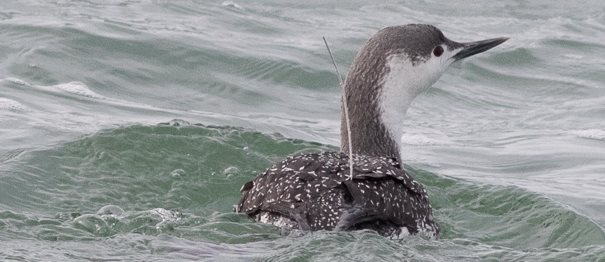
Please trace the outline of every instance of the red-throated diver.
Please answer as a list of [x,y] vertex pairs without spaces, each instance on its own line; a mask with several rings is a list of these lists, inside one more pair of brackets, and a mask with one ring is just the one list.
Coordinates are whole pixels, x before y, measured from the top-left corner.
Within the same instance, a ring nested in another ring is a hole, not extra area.
[[414,98],[433,84],[453,62],[488,50],[504,42],[509,38],[499,38],[467,43],[460,43],[447,39],[439,29],[431,25],[411,24],[384,28],[374,35],[357,55],[345,81],[345,92],[349,110],[354,169],[353,179],[349,180],[348,143],[346,123],[341,121],[341,152],[330,152],[296,155],[272,166],[241,188],[242,195],[235,212],[242,212],[258,221],[287,229],[316,230],[339,230],[372,229],[382,235],[397,238],[409,234],[422,232],[437,238],[440,230],[434,219],[426,190],[406,172],[398,161],[400,150],[401,126],[406,112]]

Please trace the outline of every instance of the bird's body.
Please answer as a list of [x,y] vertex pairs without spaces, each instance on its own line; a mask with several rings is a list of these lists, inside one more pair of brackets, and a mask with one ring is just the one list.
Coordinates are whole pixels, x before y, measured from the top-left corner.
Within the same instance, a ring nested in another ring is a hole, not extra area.
[[[461,59],[484,51],[504,42],[506,38],[500,38],[468,43],[457,43],[446,38],[439,29],[429,25],[411,25],[388,27],[380,31],[371,38],[357,55],[344,85],[350,123],[342,121],[341,132],[341,151],[346,153],[351,146],[353,154],[353,179],[349,178],[349,161],[347,154],[338,152],[296,155],[274,165],[242,187],[242,197],[236,208],[236,212],[244,213],[260,222],[272,224],[286,229],[317,230],[341,230],[372,229],[382,235],[397,238],[409,234],[423,232],[432,237],[438,237],[439,228],[433,219],[432,210],[425,188],[403,170],[398,160],[400,156],[400,139],[403,132],[401,126],[406,112],[415,97],[428,88],[439,78],[450,64]],[[351,145],[348,141],[347,123],[351,128]]]
[[253,186],[249,184],[243,188],[244,195],[238,205],[238,212],[250,213],[257,221],[273,224],[286,229],[321,230],[373,229],[383,235],[395,238],[409,234],[414,234],[420,231],[436,238],[439,229],[432,216],[427,194],[423,186],[406,173],[395,159],[391,158],[360,155],[353,155],[354,165],[354,178],[350,181],[348,155],[340,152],[323,152],[325,153],[305,154],[289,157],[285,160],[270,167],[253,181]]

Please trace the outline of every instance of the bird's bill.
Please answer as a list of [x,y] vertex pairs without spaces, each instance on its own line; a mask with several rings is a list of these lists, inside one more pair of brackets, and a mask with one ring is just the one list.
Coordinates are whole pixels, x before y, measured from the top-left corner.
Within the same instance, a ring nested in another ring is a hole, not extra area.
[[488,50],[504,42],[510,38],[502,37],[501,38],[497,38],[479,41],[473,42],[461,43],[462,49],[456,54],[453,57],[454,60],[457,61]]

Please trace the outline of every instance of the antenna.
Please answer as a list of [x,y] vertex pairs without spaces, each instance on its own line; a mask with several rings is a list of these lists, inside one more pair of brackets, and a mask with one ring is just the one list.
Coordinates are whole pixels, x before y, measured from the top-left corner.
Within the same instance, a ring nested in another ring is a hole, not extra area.
[[344,80],[338,69],[337,65],[328,44],[326,39],[323,35],[322,37],[329,54],[335,70],[341,89],[342,87],[343,93],[342,98],[344,110],[346,129],[347,127],[348,150],[350,172],[349,174],[349,178],[352,182],[353,178],[353,160],[352,156],[353,152],[352,149],[351,130],[349,118],[349,113],[346,96],[346,91],[343,84]]

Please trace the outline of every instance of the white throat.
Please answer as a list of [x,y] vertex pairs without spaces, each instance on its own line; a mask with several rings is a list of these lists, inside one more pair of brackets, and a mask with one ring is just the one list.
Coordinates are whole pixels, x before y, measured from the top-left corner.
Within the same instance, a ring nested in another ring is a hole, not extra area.
[[413,100],[421,93],[434,84],[443,73],[447,67],[441,59],[428,59],[428,61],[418,61],[415,65],[405,56],[400,54],[390,56],[387,60],[388,74],[384,79],[382,91],[379,98],[379,104],[381,112],[381,119],[390,134],[392,140],[396,142],[399,150],[400,159],[402,159],[401,146],[401,138],[403,134],[403,123],[405,115]]

